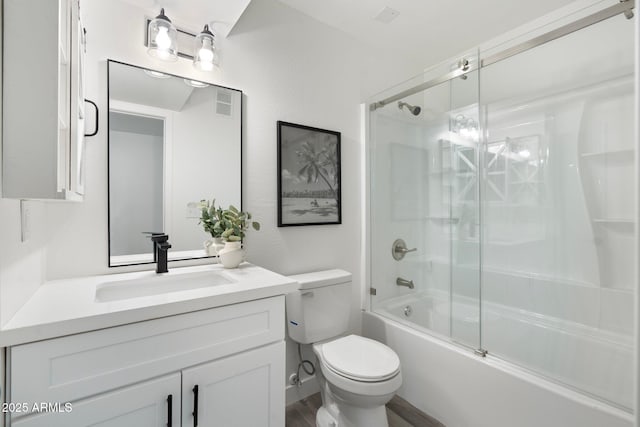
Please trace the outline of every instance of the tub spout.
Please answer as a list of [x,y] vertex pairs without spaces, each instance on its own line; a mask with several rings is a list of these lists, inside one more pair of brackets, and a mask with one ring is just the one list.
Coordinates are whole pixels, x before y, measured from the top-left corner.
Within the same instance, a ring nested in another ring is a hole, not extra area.
[[412,280],[408,280],[398,277],[396,280],[396,284],[399,286],[403,286],[407,287],[411,289],[414,289],[414,284]]

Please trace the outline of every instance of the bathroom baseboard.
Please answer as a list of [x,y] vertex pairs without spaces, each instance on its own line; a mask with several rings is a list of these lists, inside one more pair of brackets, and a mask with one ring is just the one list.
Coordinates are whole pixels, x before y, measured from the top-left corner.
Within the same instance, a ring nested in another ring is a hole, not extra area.
[[287,385],[286,390],[286,405],[289,405],[307,397],[318,392],[319,392],[319,386],[317,381],[315,375],[310,377],[304,378],[300,386],[292,385]]

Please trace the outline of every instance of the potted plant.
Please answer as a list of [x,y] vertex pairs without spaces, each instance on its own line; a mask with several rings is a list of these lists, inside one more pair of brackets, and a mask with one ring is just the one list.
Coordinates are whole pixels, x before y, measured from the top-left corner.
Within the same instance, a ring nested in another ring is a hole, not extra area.
[[252,219],[251,214],[247,212],[242,212],[232,205],[227,209],[221,211],[221,219],[215,227],[217,231],[222,230],[221,235],[225,242],[224,248],[219,251],[220,260],[225,268],[236,268],[244,259],[244,251],[241,245],[247,230],[251,227],[257,231],[260,229],[260,224]]
[[224,247],[224,240],[222,236],[223,230],[220,226],[216,227],[222,220],[222,207],[215,207],[215,198],[210,202],[207,200],[201,200],[200,204],[201,208],[201,214],[199,224],[203,226],[204,231],[211,235],[212,239],[206,240],[204,243],[205,252],[210,256],[216,256],[220,250]]
[[[220,256],[221,263],[227,268],[236,268],[244,258],[244,252],[241,245],[247,231],[250,227],[256,230],[260,230],[260,223],[253,221],[250,213],[241,211],[231,204],[226,210],[215,206],[215,199],[210,202],[204,200],[201,202],[202,210],[200,221],[205,231],[209,233],[213,238],[215,243],[215,254]],[[219,247],[217,242],[224,243],[224,247]]]

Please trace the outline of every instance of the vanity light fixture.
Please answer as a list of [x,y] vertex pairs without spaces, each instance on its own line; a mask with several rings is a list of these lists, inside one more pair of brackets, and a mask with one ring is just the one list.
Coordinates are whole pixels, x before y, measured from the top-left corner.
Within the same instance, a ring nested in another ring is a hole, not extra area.
[[194,80],[188,79],[184,79],[185,84],[186,84],[189,86],[196,88],[204,88],[209,86],[209,84],[202,82]]
[[210,31],[208,25],[205,25],[202,31],[195,38],[193,64],[195,68],[204,71],[209,71],[213,70],[216,63],[216,51],[214,43],[214,36]]
[[166,61],[176,61],[178,57],[177,40],[177,31],[169,18],[165,15],[164,8],[162,8],[159,15],[154,18],[149,24],[148,29],[148,54],[153,57]]
[[160,79],[166,79],[171,77],[170,75],[157,71],[152,70],[144,69],[145,74],[150,75],[148,76]]

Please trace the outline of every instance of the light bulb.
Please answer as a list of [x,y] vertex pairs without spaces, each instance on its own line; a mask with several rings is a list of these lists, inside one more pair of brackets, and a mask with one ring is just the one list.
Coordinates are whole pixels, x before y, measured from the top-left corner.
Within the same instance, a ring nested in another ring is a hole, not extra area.
[[156,43],[159,49],[164,50],[168,50],[171,46],[171,39],[168,33],[168,28],[164,27],[159,27],[157,36],[156,37]]
[[199,56],[201,61],[206,62],[210,62],[212,63],[214,58],[213,47],[211,41],[207,39],[206,38],[203,42],[204,46],[199,50],[198,55]]

